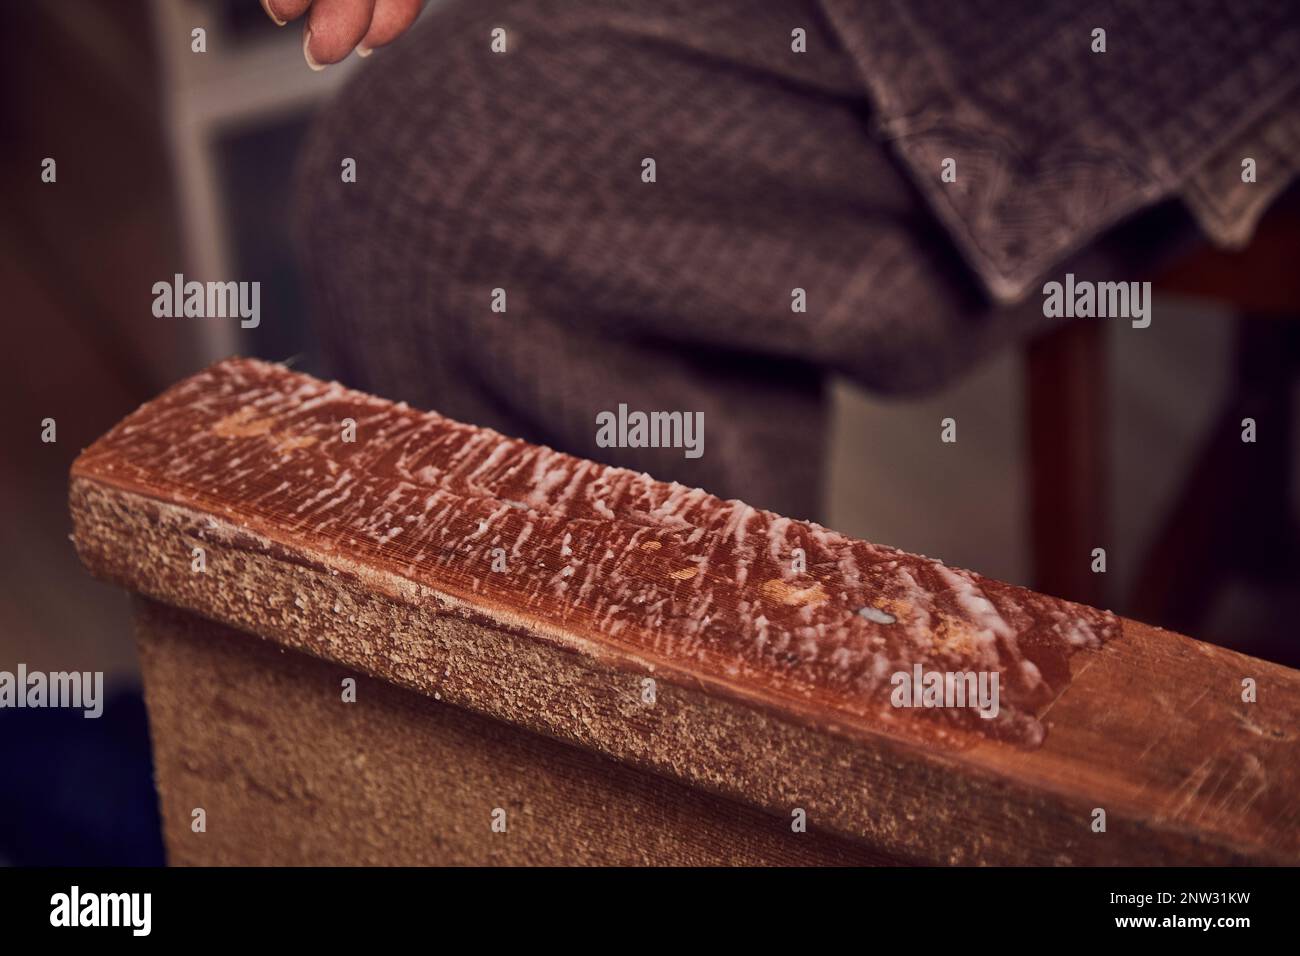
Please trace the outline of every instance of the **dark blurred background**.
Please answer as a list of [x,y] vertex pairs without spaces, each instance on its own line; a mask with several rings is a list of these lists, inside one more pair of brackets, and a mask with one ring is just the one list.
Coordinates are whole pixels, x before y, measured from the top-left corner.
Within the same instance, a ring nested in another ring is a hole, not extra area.
[[[0,669],[103,670],[112,693],[103,719],[83,720],[78,712],[0,710],[0,860],[9,863],[161,863],[147,736],[125,595],[85,574],[69,542],[66,474],[75,455],[138,404],[210,362],[235,352],[283,361],[327,377],[314,341],[289,238],[289,203],[295,156],[313,114],[362,62],[354,57],[319,74],[304,68],[299,29],[276,30],[254,0],[59,0],[1,4],[0,292],[4,319],[0,550]],[[1083,600],[1293,667],[1300,663],[1295,624],[1300,588],[1294,557],[1297,320],[1300,316],[1300,214],[1293,194],[1271,211],[1250,249],[1231,256],[1197,248],[1157,281],[1157,319],[1147,333],[1118,342],[1118,323],[1088,321],[1002,353],[936,396],[887,404],[837,382],[826,524],[847,533],[937,557],[988,575]],[[155,319],[151,285],[178,272],[199,279],[234,276],[262,282],[262,325]],[[1102,577],[1060,568],[1041,519],[1044,483],[1109,525],[1108,573]],[[1094,495],[1052,472],[1051,442],[1034,434],[1034,414],[1055,416],[1057,441],[1086,450],[1083,466],[1107,479]],[[1239,455],[1222,453],[1244,414],[1257,414],[1277,425]],[[934,437],[939,419],[961,409],[960,470]],[[1068,403],[1070,375],[1107,399],[1083,410]],[[190,54],[190,30],[206,28],[208,53]],[[39,180],[44,157],[58,159],[57,185]],[[40,421],[57,419],[58,443],[40,442]]]

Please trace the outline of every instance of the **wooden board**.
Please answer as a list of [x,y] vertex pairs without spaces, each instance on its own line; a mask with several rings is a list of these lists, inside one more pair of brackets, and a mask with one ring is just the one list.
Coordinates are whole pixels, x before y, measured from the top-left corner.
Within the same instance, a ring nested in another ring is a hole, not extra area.
[[[77,459],[70,493],[78,550],[92,571],[146,595],[429,696],[784,817],[802,807],[814,827],[893,857],[940,862],[1294,862],[1300,859],[1300,760],[1296,740],[1300,677],[1296,672],[737,503],[574,458],[254,361],[229,360],[185,381],[125,420]],[[923,671],[998,673],[1001,689],[998,716],[986,720],[970,708],[895,708],[891,678],[920,664]],[[1242,678],[1255,680],[1259,702],[1242,701]],[[194,548],[203,548],[206,570],[194,571]],[[1106,832],[1093,829],[1098,808],[1106,812]]]
[[[817,832],[795,833],[783,819],[605,757],[347,670],[148,599],[136,599],[136,621],[169,865],[813,865],[895,864],[860,844]],[[344,676],[357,679],[356,701],[343,704],[339,687]],[[204,828],[193,827],[195,808],[204,810]]]

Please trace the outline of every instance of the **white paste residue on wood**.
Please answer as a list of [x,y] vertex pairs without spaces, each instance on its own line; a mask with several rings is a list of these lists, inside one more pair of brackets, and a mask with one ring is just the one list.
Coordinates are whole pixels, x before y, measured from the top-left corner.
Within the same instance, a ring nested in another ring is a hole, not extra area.
[[[1114,616],[994,582],[918,557],[627,470],[607,467],[250,360],[231,360],[189,380],[140,410],[87,453],[91,472],[97,455],[116,470],[127,464],[141,482],[170,488],[179,502],[212,510],[237,502],[233,517],[277,532],[310,536],[313,548],[358,562],[391,562],[420,582],[492,606],[511,607],[681,668],[724,676],[785,698],[811,700],[859,717],[899,719],[888,703],[891,675],[921,662],[928,670],[991,670],[1003,675],[1002,713],[996,721],[968,721],[969,714],[942,715],[952,722],[1034,744],[1043,736],[1034,716],[1068,684],[1070,653],[1098,646],[1118,631]],[[498,547],[508,554],[508,571],[494,572],[489,554]],[[344,442],[341,422],[355,420],[357,441]],[[807,571],[794,572],[791,554],[803,548]]]

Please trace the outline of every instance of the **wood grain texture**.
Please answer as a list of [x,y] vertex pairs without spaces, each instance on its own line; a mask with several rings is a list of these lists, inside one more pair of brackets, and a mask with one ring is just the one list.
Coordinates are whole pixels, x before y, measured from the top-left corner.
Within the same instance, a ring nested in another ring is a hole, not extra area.
[[[785,820],[671,780],[344,669],[166,605],[139,598],[135,611],[170,865],[859,865],[896,863],[855,842],[826,836],[813,827],[796,834]],[[344,676],[358,680],[356,702],[342,703],[339,683]],[[204,832],[192,829],[192,811],[201,806],[207,815]],[[504,810],[505,832],[491,830],[492,813]]]
[[[73,467],[71,500],[78,550],[91,570],[132,590],[417,692],[783,817],[802,806],[819,829],[896,858],[942,862],[1293,862],[1300,858],[1300,763],[1295,736],[1300,674],[930,561],[639,475],[586,462],[256,362],[232,359],[180,384],[130,417],[84,453]],[[894,709],[888,676],[919,663],[928,671],[997,671],[1002,677],[1002,712],[986,721],[967,709]],[[1241,702],[1243,677],[1257,680],[1259,703]],[[191,571],[192,548],[205,548],[207,572]],[[1108,813],[1105,834],[1090,828],[1097,807]],[[641,699],[647,676],[658,684],[652,706]],[[356,442],[343,441],[345,419],[356,422]],[[807,571],[795,571],[794,548],[805,550]]]

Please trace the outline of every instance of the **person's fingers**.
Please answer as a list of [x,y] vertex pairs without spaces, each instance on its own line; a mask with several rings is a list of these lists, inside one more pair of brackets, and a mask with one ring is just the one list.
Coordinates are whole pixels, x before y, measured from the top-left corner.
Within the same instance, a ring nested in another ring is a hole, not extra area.
[[358,54],[366,57],[374,48],[383,46],[391,42],[406,30],[417,18],[424,4],[424,0],[375,0],[374,11],[368,32],[357,47]]
[[313,0],[304,31],[304,54],[309,66],[318,70],[329,64],[341,61],[353,50],[369,30],[375,0]]
[[311,4],[313,0],[260,0],[264,10],[277,25],[282,26],[289,21],[297,19],[305,13]]

